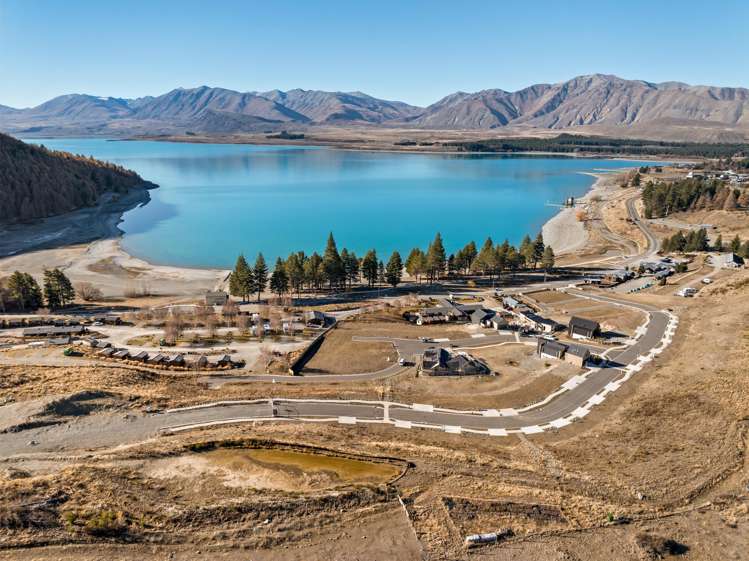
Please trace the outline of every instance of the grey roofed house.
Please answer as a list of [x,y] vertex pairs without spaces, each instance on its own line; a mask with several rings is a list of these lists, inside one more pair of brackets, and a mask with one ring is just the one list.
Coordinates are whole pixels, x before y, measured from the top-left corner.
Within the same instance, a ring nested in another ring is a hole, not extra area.
[[167,356],[163,354],[159,353],[155,354],[156,355],[151,356],[147,359],[147,363],[152,364],[161,364],[167,361]]
[[568,327],[568,336],[575,338],[593,338],[600,335],[600,326],[598,322],[591,320],[575,316],[573,316],[570,320]]
[[206,306],[223,306],[229,300],[229,296],[226,292],[222,291],[210,291],[205,294],[204,299]]
[[126,359],[130,357],[130,352],[126,349],[120,349],[122,350],[118,350],[111,355],[113,358],[120,359]]
[[141,351],[131,357],[132,360],[136,360],[141,362],[145,362],[147,361],[149,357],[149,353],[145,351]]
[[495,315],[495,311],[487,310],[482,308],[478,308],[470,312],[469,315],[471,322],[475,324],[480,324],[486,320],[490,319]]
[[23,330],[23,337],[57,337],[67,335],[77,335],[85,333],[87,329],[83,326],[76,325],[72,326],[44,326],[27,328]]
[[207,366],[208,360],[206,356],[202,355],[188,355],[184,360],[185,366],[191,368],[201,368]]
[[551,358],[562,359],[564,356],[568,348],[565,344],[555,341],[549,340],[542,338],[538,338],[537,343],[537,352],[539,356],[546,356]]
[[110,346],[98,352],[99,355],[105,357],[111,357],[118,350],[113,347]]
[[180,366],[185,364],[185,360],[183,355],[182,354],[178,354],[168,358],[167,363],[172,366]]
[[502,299],[502,303],[504,307],[510,309],[514,309],[519,306],[522,305],[519,301],[514,298],[510,296],[504,296]]
[[565,361],[576,365],[582,367],[590,356],[590,350],[584,346],[571,344],[567,346],[567,349],[564,357]]
[[431,375],[483,375],[490,374],[490,369],[482,362],[466,353],[461,352],[453,353],[444,348],[429,348],[424,352],[422,360],[422,370]]
[[545,318],[531,311],[521,311],[517,314],[525,324],[531,327],[535,330],[547,333],[551,333],[556,329],[557,323],[551,319]]

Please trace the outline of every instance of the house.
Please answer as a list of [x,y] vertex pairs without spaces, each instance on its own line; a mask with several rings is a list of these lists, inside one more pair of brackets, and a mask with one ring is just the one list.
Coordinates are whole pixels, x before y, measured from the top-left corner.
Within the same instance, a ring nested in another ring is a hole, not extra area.
[[86,327],[78,325],[72,326],[53,326],[48,326],[32,327],[24,329],[22,333],[24,337],[56,337],[80,335],[86,332]]
[[305,326],[310,327],[324,327],[326,323],[326,318],[325,314],[319,311],[313,310],[309,310],[304,313]]
[[508,320],[506,316],[498,313],[493,316],[489,321],[490,325],[493,329],[500,330],[505,330],[509,328],[509,324]]
[[610,271],[603,275],[601,281],[609,285],[613,285],[620,284],[632,278],[635,274],[631,271],[623,269],[620,270]]
[[739,268],[744,264],[744,260],[742,258],[731,252],[724,253],[720,253],[710,256],[710,263],[714,266],[724,268]]
[[90,317],[90,320],[94,323],[99,323],[107,325],[121,325],[122,321],[121,317],[116,315],[95,315]]
[[185,367],[193,369],[198,369],[205,368],[208,364],[208,360],[206,356],[202,355],[197,356],[193,355],[188,355],[185,359]]
[[522,305],[518,300],[510,296],[503,296],[502,299],[502,304],[505,309],[513,310]]
[[130,356],[130,352],[126,349],[119,349],[121,350],[116,350],[111,356],[116,359],[124,360],[129,358]]
[[575,316],[571,318],[568,327],[568,335],[574,339],[590,339],[600,336],[600,326],[598,322],[591,320]]
[[231,356],[227,354],[225,354],[217,359],[215,364],[219,367],[232,366],[233,362]]
[[452,309],[441,305],[440,307],[433,307],[420,310],[415,314],[416,318],[416,324],[420,326],[437,323],[444,323],[450,321]]
[[183,355],[181,354],[177,354],[179,355],[172,356],[167,359],[166,363],[170,366],[184,366],[185,364],[185,360]]
[[229,298],[229,296],[226,292],[222,291],[208,291],[204,296],[205,306],[221,306],[225,305]]
[[168,358],[165,354],[158,353],[150,357],[145,361],[149,364],[154,365],[161,365],[167,362]]
[[480,325],[484,325],[486,321],[490,320],[497,313],[493,311],[480,308],[477,309],[472,311],[469,315],[470,321],[474,324]]
[[564,360],[569,363],[582,368],[590,357],[590,353],[588,349],[581,345],[568,345],[564,356]]
[[537,341],[537,354],[542,357],[544,357],[561,360],[564,356],[567,349],[566,345],[557,341],[550,340],[539,337]]
[[451,352],[444,348],[438,348],[430,347],[424,353],[422,359],[422,371],[431,376],[464,375],[487,375],[491,373],[489,367],[481,361],[464,352]]
[[147,362],[149,357],[149,353],[145,351],[142,351],[130,357],[132,361],[133,360],[140,362],[145,363]]
[[98,354],[100,356],[106,358],[112,357],[115,352],[118,352],[115,348],[110,346],[99,351]]
[[543,333],[551,333],[556,330],[557,324],[555,321],[543,317],[531,311],[521,311],[516,314],[517,322],[518,324],[531,330]]

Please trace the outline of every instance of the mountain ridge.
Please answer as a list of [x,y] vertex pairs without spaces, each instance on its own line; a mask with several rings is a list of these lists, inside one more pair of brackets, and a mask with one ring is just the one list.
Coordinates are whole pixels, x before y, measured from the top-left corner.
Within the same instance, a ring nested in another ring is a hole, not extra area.
[[735,132],[749,135],[749,89],[685,84],[681,82],[654,83],[642,80],[629,80],[607,74],[589,74],[553,84],[539,83],[514,91],[495,88],[472,92],[454,92],[424,108],[402,102],[380,99],[361,92],[337,92],[298,89],[241,92],[217,87],[176,88],[161,95],[130,99],[73,94],[56,97],[32,108],[18,109],[0,106],[0,128],[12,133],[81,130],[103,134],[126,134],[133,131],[142,134],[190,130],[212,134],[252,132],[269,129],[361,125],[443,130],[488,130],[516,127],[531,129],[569,130],[582,128],[655,129],[660,125],[683,130],[691,126],[696,130]]

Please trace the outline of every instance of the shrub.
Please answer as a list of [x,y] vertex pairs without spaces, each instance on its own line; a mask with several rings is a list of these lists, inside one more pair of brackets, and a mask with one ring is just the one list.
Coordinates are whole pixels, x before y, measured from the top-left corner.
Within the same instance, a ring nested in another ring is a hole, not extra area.
[[104,510],[92,515],[84,524],[84,531],[88,534],[95,536],[117,536],[123,534],[127,529],[127,521],[124,513]]
[[103,296],[102,291],[88,282],[80,282],[75,285],[75,291],[78,296],[83,300],[87,302],[96,301],[101,300]]

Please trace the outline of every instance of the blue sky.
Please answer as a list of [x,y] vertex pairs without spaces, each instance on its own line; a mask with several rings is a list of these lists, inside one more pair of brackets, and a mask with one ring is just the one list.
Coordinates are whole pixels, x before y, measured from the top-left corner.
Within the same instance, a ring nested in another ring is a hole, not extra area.
[[599,72],[652,81],[674,81],[725,86],[749,86],[746,63],[749,58],[749,41],[745,35],[749,17],[749,2],[734,0],[703,2],[689,0],[565,1],[388,1],[262,1],[127,0],[119,2],[84,0],[0,0],[0,104],[27,108],[64,92],[127,97],[161,94],[177,86],[190,87],[206,84],[240,90],[293,89],[360,90],[375,96],[425,105],[457,90],[470,91],[495,87],[512,90],[540,82],[558,82],[580,74]]

